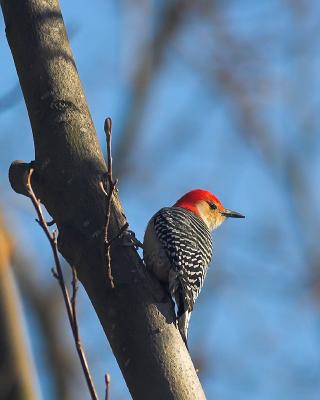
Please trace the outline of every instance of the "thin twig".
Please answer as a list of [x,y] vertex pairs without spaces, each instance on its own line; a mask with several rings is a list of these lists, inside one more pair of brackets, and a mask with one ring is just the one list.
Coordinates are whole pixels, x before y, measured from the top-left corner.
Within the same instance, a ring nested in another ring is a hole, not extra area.
[[105,136],[106,134],[107,152],[107,172],[106,176],[107,180],[107,192],[105,189],[104,182],[99,184],[103,191],[106,196],[106,211],[104,229],[104,245],[107,268],[108,278],[110,282],[112,288],[114,288],[114,280],[112,274],[111,263],[110,250],[110,246],[111,242],[108,238],[109,234],[110,216],[111,208],[111,201],[113,193],[117,183],[113,178],[112,167],[112,154],[111,150],[112,126],[112,122],[111,118],[106,118],[104,126]]
[[74,325],[76,336],[75,338],[77,343],[80,342],[78,326],[76,308],[76,299],[78,288],[78,280],[76,270],[74,266],[72,266],[72,291],[71,302],[72,310]]
[[48,225],[44,218],[41,207],[40,202],[36,197],[31,184],[31,179],[34,169],[30,168],[27,179],[26,189],[36,211],[38,217],[37,221],[44,232],[48,239],[53,253],[55,264],[55,269],[52,270],[53,275],[58,281],[61,288],[66,308],[69,321],[72,331],[76,348],[81,364],[92,400],[98,400],[98,398],[91,375],[89,369],[84,351],[79,337],[79,333],[76,315],[76,309],[75,305],[76,301],[76,275],[73,267],[73,290],[72,299],[70,300],[69,292],[66,286],[58,254],[57,237],[57,231],[50,232]]
[[127,221],[120,229],[118,233],[108,241],[108,246],[111,247],[109,246],[113,243],[112,242],[121,237],[122,233],[128,229],[129,225],[129,224]]
[[105,393],[105,400],[110,400],[110,385],[111,379],[109,374],[108,372],[105,376],[105,384],[106,388]]

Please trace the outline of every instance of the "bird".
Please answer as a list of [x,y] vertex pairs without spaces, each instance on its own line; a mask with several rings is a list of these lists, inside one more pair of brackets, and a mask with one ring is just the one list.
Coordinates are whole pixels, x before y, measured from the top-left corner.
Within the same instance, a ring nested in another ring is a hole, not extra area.
[[196,300],[202,288],[207,271],[212,258],[213,250],[212,231],[221,225],[226,218],[246,218],[242,214],[225,208],[217,197],[209,191],[201,189],[195,189],[184,194],[173,206],[162,208],[154,214],[148,223],[144,236],[143,245],[143,258],[148,272],[152,275],[165,287],[176,307],[176,322],[182,338],[187,348],[188,327],[191,314]]

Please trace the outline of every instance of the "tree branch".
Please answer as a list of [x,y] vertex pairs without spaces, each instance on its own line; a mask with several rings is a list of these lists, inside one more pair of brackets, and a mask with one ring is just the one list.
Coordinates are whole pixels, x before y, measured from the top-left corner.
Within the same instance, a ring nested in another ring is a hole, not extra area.
[[106,212],[104,230],[104,244],[106,261],[107,265],[108,277],[112,288],[114,288],[114,282],[112,274],[111,264],[110,249],[111,242],[109,239],[109,227],[110,223],[111,203],[112,198],[115,187],[117,182],[113,179],[112,164],[111,140],[112,136],[112,122],[111,118],[106,118],[104,128],[105,133],[106,137],[107,147],[107,193],[103,182],[101,183],[103,192],[106,196]]
[[[167,295],[163,292],[162,301],[156,300],[144,274],[144,266],[134,248],[122,246],[121,240],[114,240],[110,247],[112,270],[115,286],[113,290],[105,278],[106,261],[102,244],[105,218],[105,198],[99,186],[100,177],[107,172],[67,38],[63,21],[57,0],[46,1],[40,0],[1,0],[8,40],[13,56],[31,122],[35,146],[33,189],[57,224],[59,231],[58,247],[70,265],[76,266],[78,276],[91,300],[107,336],[133,398],[171,399],[195,400],[205,398],[198,378],[188,352],[175,325],[174,311]],[[112,198],[109,229],[111,237],[115,237],[126,223],[116,190]],[[25,163],[13,163],[9,172],[10,181],[14,190],[25,194],[25,179],[29,166]]]
[[38,398],[33,367],[29,354],[25,336],[25,331],[21,317],[21,305],[19,301],[19,297],[11,268],[14,249],[14,244],[12,238],[7,230],[0,209],[0,328],[0,398],[3,400],[8,400],[12,399],[19,400],[33,399]]
[[62,269],[58,253],[57,239],[57,235],[56,231],[51,233],[45,220],[41,209],[40,202],[36,197],[32,188],[31,179],[34,170],[31,167],[27,179],[27,191],[35,209],[38,217],[37,221],[44,232],[50,244],[53,254],[56,268],[53,272],[53,276],[58,280],[63,296],[69,321],[72,331],[75,343],[75,346],[78,354],[92,400],[98,400],[98,398],[91,376],[84,351],[80,340],[76,312],[76,302],[77,278],[75,269],[72,266],[73,278],[72,282],[73,292],[71,302],[68,290],[66,286]]
[[107,373],[105,376],[105,383],[106,387],[105,392],[105,400],[110,400],[110,381],[111,383],[110,375]]

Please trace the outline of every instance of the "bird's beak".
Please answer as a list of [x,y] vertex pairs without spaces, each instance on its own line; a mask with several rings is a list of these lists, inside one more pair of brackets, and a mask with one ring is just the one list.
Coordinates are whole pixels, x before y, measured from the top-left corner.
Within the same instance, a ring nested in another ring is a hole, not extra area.
[[236,218],[245,218],[245,216],[235,211],[233,211],[228,209],[224,209],[221,213],[221,215],[222,215],[229,218],[229,217]]

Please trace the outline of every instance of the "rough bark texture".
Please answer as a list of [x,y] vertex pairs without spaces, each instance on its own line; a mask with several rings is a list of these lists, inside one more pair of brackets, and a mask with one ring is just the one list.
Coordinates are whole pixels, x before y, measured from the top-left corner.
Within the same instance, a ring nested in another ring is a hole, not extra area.
[[[98,184],[106,168],[67,38],[58,0],[0,0],[5,20],[7,38],[12,52],[31,122],[35,147],[35,154],[33,186],[38,196],[56,222],[59,229],[59,249],[70,264],[76,266],[78,275],[88,294],[104,329],[133,398],[138,399],[171,399],[192,400],[205,398],[190,357],[173,322],[173,310],[167,297],[163,296],[164,301],[158,301],[150,289],[150,281],[145,277],[141,261],[134,249],[123,247],[121,240],[115,241],[111,248],[112,270],[115,282],[115,289],[111,289],[107,276],[102,242],[105,207],[105,199]],[[24,195],[23,180],[29,164],[13,163],[10,169],[10,179],[13,189]],[[110,236],[115,236],[126,220],[116,194],[112,204]]]

